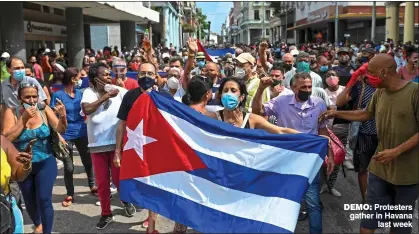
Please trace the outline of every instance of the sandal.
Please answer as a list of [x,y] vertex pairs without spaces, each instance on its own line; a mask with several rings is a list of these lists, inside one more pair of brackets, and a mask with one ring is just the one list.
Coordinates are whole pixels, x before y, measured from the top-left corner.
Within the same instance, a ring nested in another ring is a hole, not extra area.
[[95,187],[91,187],[90,190],[92,195],[97,196],[98,196],[98,192],[97,187],[93,186]]
[[62,206],[65,207],[71,206],[73,202],[73,198],[71,196],[67,196],[62,203]]

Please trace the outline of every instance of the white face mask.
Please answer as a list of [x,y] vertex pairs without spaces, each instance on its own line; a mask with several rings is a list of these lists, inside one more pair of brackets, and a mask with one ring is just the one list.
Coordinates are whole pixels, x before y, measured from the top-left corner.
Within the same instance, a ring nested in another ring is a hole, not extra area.
[[167,83],[168,87],[173,90],[177,90],[179,87],[180,82],[179,81],[177,78],[172,76],[173,77],[168,78]]
[[114,85],[110,84],[106,84],[104,87],[104,89],[106,92],[110,92],[112,90],[118,90],[118,87]]
[[83,81],[80,79],[78,80],[77,81],[75,85],[77,88],[80,87],[81,87]]
[[246,75],[245,72],[245,70],[243,68],[237,67],[235,69],[235,76],[241,79]]

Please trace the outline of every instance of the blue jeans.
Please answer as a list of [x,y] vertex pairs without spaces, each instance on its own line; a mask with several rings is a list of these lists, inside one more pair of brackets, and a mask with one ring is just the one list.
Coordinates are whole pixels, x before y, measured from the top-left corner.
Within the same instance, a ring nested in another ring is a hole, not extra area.
[[38,226],[42,224],[44,234],[50,234],[53,226],[54,214],[52,203],[52,191],[58,172],[57,165],[55,157],[51,156],[43,161],[32,163],[32,171],[24,181],[18,183],[24,199],[27,211],[34,225]]
[[307,204],[307,210],[309,218],[309,233],[312,234],[322,233],[322,212],[320,202],[320,181],[319,174],[318,172],[315,178],[312,182],[308,190],[305,195],[305,200]]
[[23,233],[24,233],[24,226],[22,213],[18,206],[15,198],[13,197],[12,196],[12,201],[9,200],[9,203],[10,201],[12,205],[12,209],[15,221],[15,227],[14,234]]

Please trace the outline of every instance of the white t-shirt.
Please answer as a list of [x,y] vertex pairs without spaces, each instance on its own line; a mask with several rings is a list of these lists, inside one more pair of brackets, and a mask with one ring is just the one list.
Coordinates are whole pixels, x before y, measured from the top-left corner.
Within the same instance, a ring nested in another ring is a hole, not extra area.
[[[88,147],[95,147],[111,145],[116,144],[116,136],[117,124],[119,120],[117,116],[123,98],[127,91],[125,88],[117,87],[120,91],[117,96],[109,99],[109,104],[103,103],[93,114],[87,115],[86,122],[87,126],[88,142],[89,142]],[[89,87],[83,93],[81,103],[93,103],[99,99],[99,95],[93,89]],[[81,110],[80,115],[85,116]],[[110,105],[106,109],[104,107]]]
[[[325,91],[327,94],[331,103],[331,106],[336,106],[337,96],[338,98],[339,94],[343,92],[345,88],[345,86],[340,86],[339,84],[339,88],[335,91],[333,92],[328,89],[325,89]],[[334,119],[329,119],[328,124],[330,127],[333,123]]]

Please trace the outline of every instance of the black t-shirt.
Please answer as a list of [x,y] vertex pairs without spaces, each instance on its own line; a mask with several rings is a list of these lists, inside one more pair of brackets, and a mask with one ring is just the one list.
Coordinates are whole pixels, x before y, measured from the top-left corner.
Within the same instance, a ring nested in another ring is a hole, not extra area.
[[[135,102],[140,96],[143,93],[139,87],[128,91],[124,96],[119,110],[117,116],[120,120],[122,120],[126,121],[130,110]],[[163,89],[159,88],[159,92],[164,95],[168,97],[173,98],[173,96],[167,91]]]

